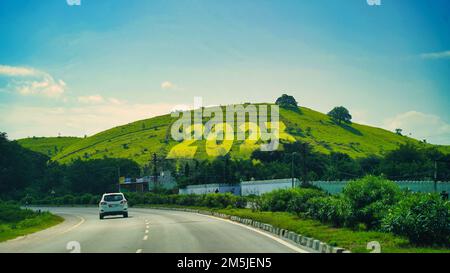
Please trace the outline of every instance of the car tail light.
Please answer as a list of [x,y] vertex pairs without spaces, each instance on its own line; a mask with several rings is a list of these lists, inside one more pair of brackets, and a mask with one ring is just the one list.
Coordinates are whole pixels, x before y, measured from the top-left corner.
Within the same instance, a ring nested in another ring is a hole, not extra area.
[[123,200],[119,203],[122,204],[126,204],[128,202],[125,200]]
[[103,205],[107,205],[107,202],[102,202],[99,204]]

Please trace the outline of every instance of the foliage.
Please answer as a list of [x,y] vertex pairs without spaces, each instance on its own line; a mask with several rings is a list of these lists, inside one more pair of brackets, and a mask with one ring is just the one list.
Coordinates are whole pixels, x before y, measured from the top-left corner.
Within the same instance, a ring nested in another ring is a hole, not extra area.
[[314,219],[316,219],[322,222],[331,224],[336,227],[350,226],[353,225],[352,220],[352,209],[349,200],[342,197],[329,196],[325,197],[318,197],[312,198],[307,202],[306,206],[308,209],[308,215]]
[[22,209],[18,206],[2,202],[0,202],[0,242],[40,230],[54,225],[59,223],[63,220],[61,217],[53,215],[48,212],[37,212],[27,209]]
[[253,211],[249,209],[219,209],[218,212],[237,216],[243,218],[252,219],[264,223],[270,224],[277,227],[295,232],[304,236],[315,238],[331,245],[337,245],[350,250],[355,253],[360,252],[368,252],[366,247],[368,242],[373,241],[377,241],[381,244],[383,253],[389,253],[393,252],[400,253],[439,252],[450,252],[450,248],[425,247],[419,248],[409,243],[407,239],[389,233],[374,231],[357,231],[346,228],[336,228],[320,222],[316,220],[309,219],[286,212],[273,212]]
[[275,104],[279,105],[279,106],[284,108],[291,109],[298,111],[298,104],[294,97],[286,94],[284,94],[276,100]]
[[228,193],[222,194],[219,193],[215,194],[197,195],[193,194],[187,195],[169,195],[150,193],[126,193],[126,197],[130,204],[131,205],[143,204],[162,205],[171,205],[194,206],[202,206],[218,208],[224,208],[229,206],[234,207],[245,207],[245,201],[243,197],[233,195]]
[[306,202],[311,198],[324,196],[327,195],[322,191],[315,189],[310,189],[298,188],[296,189],[280,189],[276,190],[263,194],[257,202],[261,210],[268,211],[289,211],[297,213],[307,212]]
[[353,221],[356,223],[363,223],[370,229],[379,227],[381,220],[385,215],[389,207],[395,204],[399,200],[401,192],[399,187],[393,182],[383,178],[374,176],[367,176],[365,177],[348,183],[343,190],[343,196],[349,200],[352,212]]
[[449,246],[450,242],[450,203],[442,200],[438,194],[431,194],[415,193],[410,194],[393,207],[383,221],[383,230],[407,237],[412,242],[418,245],[430,245],[435,244]]
[[352,117],[349,112],[346,108],[342,106],[337,106],[339,107],[334,107],[328,114],[331,118],[341,124],[342,122],[349,123],[351,122]]
[[16,223],[28,218],[32,218],[32,217],[36,216],[36,213],[31,210],[25,209],[21,209],[19,206],[2,203],[0,203],[0,224],[5,223]]

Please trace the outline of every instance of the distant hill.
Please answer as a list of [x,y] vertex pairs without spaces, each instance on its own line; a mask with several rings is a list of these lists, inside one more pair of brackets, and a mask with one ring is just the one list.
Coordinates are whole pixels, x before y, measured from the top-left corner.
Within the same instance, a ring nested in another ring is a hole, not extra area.
[[58,153],[63,151],[65,147],[69,146],[81,140],[81,138],[75,137],[32,137],[16,140],[20,145],[33,151],[41,153],[51,157],[55,156]]
[[[46,154],[50,151],[53,159],[63,163],[67,163],[77,158],[87,159],[111,157],[116,158],[129,158],[144,166],[151,158],[152,153],[156,153],[160,156],[172,158],[179,157],[206,159],[214,158],[223,150],[216,147],[207,147],[205,140],[178,143],[170,137],[171,124],[177,120],[169,115],[164,115],[131,123],[113,128],[83,139],[77,138],[31,138],[19,140],[20,145]],[[387,151],[395,149],[401,144],[410,141],[423,145],[432,146],[407,137],[398,135],[392,132],[379,128],[354,123],[338,125],[324,114],[301,106],[300,111],[280,109],[280,117],[281,127],[286,127],[281,136],[284,143],[299,140],[310,143],[315,150],[322,153],[339,152],[345,153],[354,158],[372,155],[382,155]],[[230,152],[231,158],[249,158],[253,150],[258,149],[260,142],[240,141],[232,141]],[[443,152],[450,153],[450,146],[436,146]],[[54,147],[59,151],[54,155]]]

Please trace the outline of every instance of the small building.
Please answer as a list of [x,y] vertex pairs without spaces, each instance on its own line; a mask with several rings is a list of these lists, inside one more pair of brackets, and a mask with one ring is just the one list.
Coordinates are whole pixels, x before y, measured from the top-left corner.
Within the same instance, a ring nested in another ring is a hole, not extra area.
[[148,192],[154,190],[158,188],[169,190],[171,190],[177,187],[177,184],[174,177],[172,176],[170,171],[162,171],[159,176],[156,177],[152,176],[146,176],[134,179],[128,178],[120,178],[120,187],[121,191],[126,192]]
[[[241,182],[241,196],[256,195],[260,195],[264,193],[279,189],[288,189],[293,187],[292,182],[292,178],[288,178],[284,179],[261,180],[251,181],[245,181]],[[294,180],[294,187],[298,187],[300,184],[299,180],[296,177]]]

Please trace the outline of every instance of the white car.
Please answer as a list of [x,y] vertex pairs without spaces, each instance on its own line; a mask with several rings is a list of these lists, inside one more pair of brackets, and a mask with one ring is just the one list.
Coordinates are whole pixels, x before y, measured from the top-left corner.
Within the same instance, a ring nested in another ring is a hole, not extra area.
[[99,218],[102,219],[106,216],[111,215],[123,215],[124,218],[128,217],[128,206],[127,201],[123,193],[107,193],[103,194],[102,198],[99,204]]

